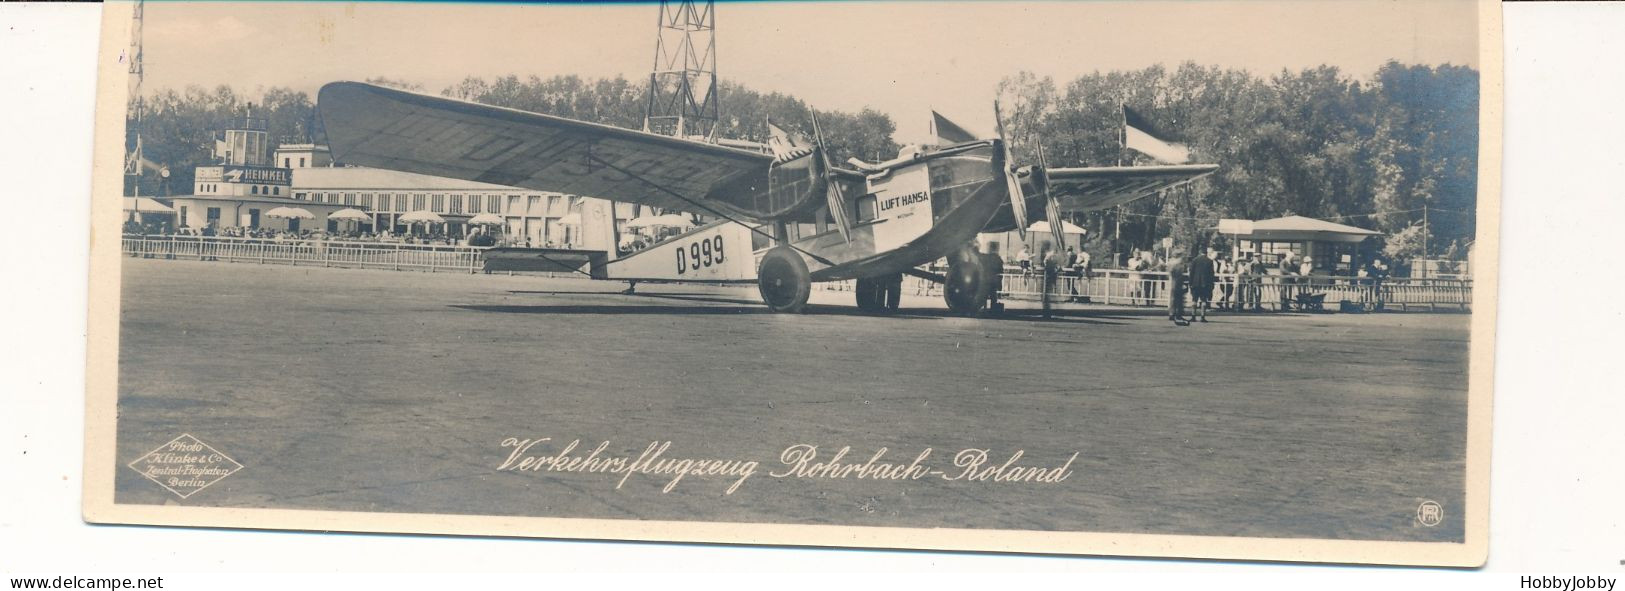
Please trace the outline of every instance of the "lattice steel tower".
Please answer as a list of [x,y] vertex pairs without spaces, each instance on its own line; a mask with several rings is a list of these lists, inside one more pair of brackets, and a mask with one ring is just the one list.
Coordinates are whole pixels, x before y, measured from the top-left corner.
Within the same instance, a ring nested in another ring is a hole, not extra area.
[[134,6],[131,28],[130,44],[126,55],[128,62],[128,73],[127,86],[133,118],[128,124],[127,135],[133,137],[133,146],[126,155],[125,170],[126,175],[135,177],[135,190],[138,197],[144,157],[142,147],[141,130],[143,119],[144,102],[142,85],[144,81],[143,46],[143,23],[144,1],[137,1]]
[[650,77],[644,130],[681,137],[698,136],[713,140],[719,113],[717,89],[714,0],[661,0],[658,33],[654,67]]

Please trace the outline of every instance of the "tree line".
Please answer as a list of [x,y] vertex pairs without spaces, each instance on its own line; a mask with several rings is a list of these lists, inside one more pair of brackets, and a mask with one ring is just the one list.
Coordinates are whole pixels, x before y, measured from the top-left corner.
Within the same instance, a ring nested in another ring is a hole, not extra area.
[[1406,65],[1390,61],[1362,81],[1330,65],[1267,76],[1186,62],[1172,69],[1160,66],[1079,76],[1064,84],[1025,72],[1004,78],[998,90],[1013,148],[1023,161],[1032,161],[1040,140],[1052,165],[1101,166],[1154,163],[1149,158],[1121,148],[1123,105],[1152,121],[1161,133],[1190,147],[1193,161],[1220,164],[1219,171],[1180,189],[1091,216],[1096,235],[1121,235],[1125,246],[1149,248],[1163,236],[1188,247],[1213,240],[1210,230],[1220,218],[1264,219],[1296,214],[1385,232],[1386,254],[1402,259],[1421,255],[1424,242],[1433,255],[1458,254],[1472,240],[1476,229],[1479,73],[1470,67]]
[[[1095,238],[1121,238],[1099,250],[1123,252],[1131,246],[1150,248],[1164,236],[1190,247],[1213,239],[1210,230],[1220,217],[1254,219],[1300,215],[1381,230],[1391,257],[1420,256],[1424,242],[1435,255],[1461,248],[1474,237],[1477,196],[1478,72],[1470,67],[1386,64],[1363,80],[1329,66],[1265,75],[1186,62],[1176,67],[1090,73],[1063,83],[1024,72],[1005,77],[998,86],[1007,133],[1020,162],[1034,162],[1040,141],[1053,166],[1104,166],[1155,163],[1120,146],[1123,105],[1149,119],[1172,140],[1189,145],[1193,161],[1220,164],[1220,171],[1187,186],[1113,210],[1078,217]],[[213,163],[214,140],[229,121],[245,114],[251,101],[228,86],[158,91],[141,102],[144,157],[171,169],[167,180],[150,171],[141,177],[143,195],[189,193],[194,167]],[[440,90],[443,96],[635,129],[642,127],[647,82],[617,78],[507,76],[488,80],[474,76]],[[717,136],[766,142],[768,122],[804,133],[810,131],[807,103],[793,96],[723,81],[718,86],[721,114]],[[819,111],[835,159],[885,160],[898,153],[891,116],[867,108],[857,112]],[[326,142],[312,99],[306,93],[276,86],[253,103],[253,115],[266,118],[272,145]],[[367,81],[422,92],[424,87],[408,81],[375,78]]]

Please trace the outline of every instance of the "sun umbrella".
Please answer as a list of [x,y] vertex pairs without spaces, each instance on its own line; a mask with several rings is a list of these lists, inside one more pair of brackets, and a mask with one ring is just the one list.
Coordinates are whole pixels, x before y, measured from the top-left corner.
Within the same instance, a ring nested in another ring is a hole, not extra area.
[[642,216],[623,223],[621,227],[628,229],[634,229],[654,226],[659,224],[654,219],[660,216]]
[[352,208],[348,208],[340,210],[328,215],[328,219],[346,221],[367,222],[372,220],[372,216],[360,210]]
[[415,211],[401,215],[398,221],[402,223],[445,223],[444,218],[434,212],[426,211]]
[[[1062,220],[1062,229],[1064,234],[1087,234],[1086,230],[1072,223]],[[1029,226],[1028,231],[1042,234],[1050,232],[1050,224],[1046,221],[1038,221]]]
[[690,219],[685,215],[672,213],[673,214],[663,214],[654,218],[655,225],[678,228],[686,228],[694,225]]
[[499,226],[504,224],[503,218],[495,214],[487,213],[482,213],[472,217],[467,223],[471,225],[490,225]]
[[282,206],[268,211],[265,215],[272,218],[301,219],[314,219],[315,217],[311,212],[302,208]]

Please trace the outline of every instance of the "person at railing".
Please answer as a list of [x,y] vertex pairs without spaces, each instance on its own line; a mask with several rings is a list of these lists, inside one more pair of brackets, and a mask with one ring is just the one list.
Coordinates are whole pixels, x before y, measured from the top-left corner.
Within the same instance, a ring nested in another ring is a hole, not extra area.
[[1294,254],[1288,253],[1283,255],[1278,267],[1279,274],[1277,279],[1279,298],[1279,310],[1284,311],[1290,309],[1295,289],[1297,271],[1300,266]]
[[1033,271],[1032,254],[1025,243],[1017,255],[1017,262],[1021,269],[1024,278],[1031,276]]
[[1226,256],[1219,254],[1214,249],[1209,252],[1214,253],[1212,257],[1214,261],[1217,280],[1221,295],[1216,309],[1222,309],[1226,310],[1235,308],[1234,296],[1236,279],[1234,265]]
[[1130,304],[1151,304],[1149,292],[1151,281],[1145,280],[1142,272],[1149,269],[1149,264],[1141,250],[1134,248],[1127,263]]
[[1211,305],[1212,294],[1216,280],[1216,271],[1214,262],[1209,256],[1210,249],[1207,253],[1199,251],[1192,259],[1189,266],[1189,279],[1192,304],[1191,316],[1193,320],[1198,320],[1205,323],[1207,310]]
[[1260,262],[1253,257],[1252,253],[1245,253],[1242,259],[1238,260],[1235,267],[1239,291],[1238,302],[1240,310],[1261,311],[1262,278],[1263,270]]
[[1381,311],[1384,307],[1383,283],[1390,277],[1390,270],[1386,263],[1380,257],[1371,262],[1366,271],[1369,278],[1369,299],[1368,308],[1374,311]]

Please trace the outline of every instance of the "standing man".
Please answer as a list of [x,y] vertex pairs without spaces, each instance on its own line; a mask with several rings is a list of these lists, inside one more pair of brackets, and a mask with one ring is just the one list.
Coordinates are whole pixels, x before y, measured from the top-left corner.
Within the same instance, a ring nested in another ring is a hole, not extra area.
[[1280,273],[1279,280],[1280,311],[1285,311],[1290,309],[1294,293],[1293,287],[1295,283],[1295,277],[1298,267],[1295,255],[1285,252],[1280,262],[1279,269]]
[[1257,311],[1261,308],[1260,295],[1261,290],[1258,264],[1250,252],[1243,254],[1242,258],[1236,262],[1236,270],[1239,292],[1239,311]]
[[1169,261],[1168,269],[1169,283],[1168,289],[1169,307],[1169,319],[1178,325],[1188,324],[1184,318],[1184,301],[1189,285],[1189,280],[1186,263],[1177,256]]
[[1237,306],[1234,298],[1237,278],[1234,264],[1228,257],[1220,256],[1212,256],[1215,262],[1216,272],[1219,276],[1217,280],[1221,294],[1218,309],[1233,309]]
[[1192,312],[1193,320],[1198,319],[1203,323],[1207,322],[1206,317],[1206,311],[1211,305],[1212,292],[1216,281],[1216,272],[1214,262],[1210,256],[1212,252],[1210,248],[1208,252],[1198,252],[1190,263],[1189,278],[1192,302],[1193,307]]

